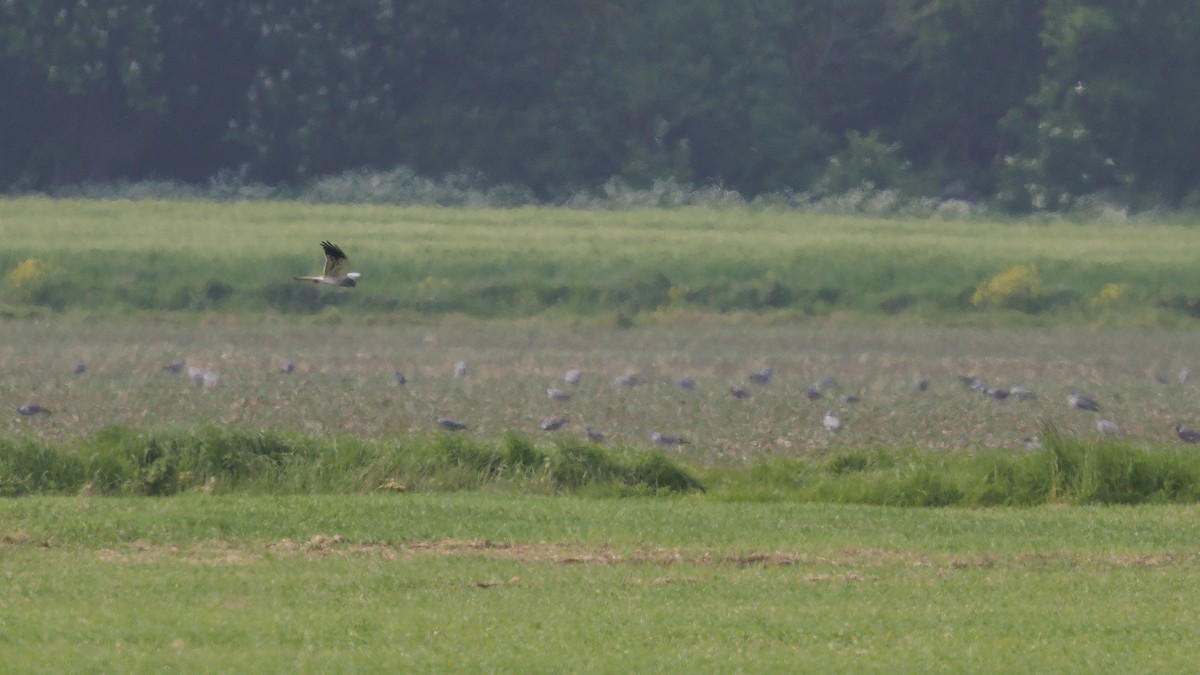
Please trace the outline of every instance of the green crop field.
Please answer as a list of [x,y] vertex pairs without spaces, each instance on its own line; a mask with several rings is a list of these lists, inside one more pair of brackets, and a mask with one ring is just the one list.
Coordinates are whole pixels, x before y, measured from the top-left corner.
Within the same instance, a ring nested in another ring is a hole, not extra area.
[[[878,219],[741,208],[613,211],[447,209],[259,203],[0,200],[0,550],[0,662],[17,671],[635,670],[1176,671],[1195,669],[1196,504],[1200,497],[1200,453],[1173,434],[1175,424],[1200,428],[1200,367],[1194,331],[1200,275],[1190,257],[1200,235],[1193,223]],[[341,244],[363,276],[357,289],[325,289],[290,281],[321,269],[320,240]],[[960,375],[1035,392],[1033,400],[995,400],[963,385]],[[1099,413],[1068,407],[1072,390],[1097,398]],[[682,445],[653,445],[653,431],[685,438]],[[437,416],[466,423],[461,433],[438,429]],[[1118,424],[1120,436],[1099,437],[1098,419]],[[44,405],[50,414],[18,415],[22,403]],[[840,432],[821,426],[826,410],[841,417]],[[558,432],[537,428],[554,415],[567,420]],[[775,373],[765,384],[749,377],[766,365]],[[585,426],[605,433],[603,444],[587,440]],[[1024,438],[1039,437],[1046,449],[1026,450]]]
[[[1200,244],[1200,227],[1173,221],[1102,223],[915,219],[824,215],[772,210],[686,208],[669,210],[587,211],[547,208],[484,210],[265,202],[63,201],[30,198],[0,200],[0,235],[6,239],[0,267],[10,274],[31,258],[41,263],[7,280],[7,312],[153,310],[308,314],[330,308],[385,317],[463,313],[483,317],[620,315],[627,318],[674,312],[779,312],[791,317],[840,313],[987,320],[981,313],[1010,312],[1042,322],[1113,321],[1146,325],[1190,319],[1200,306],[1200,272],[1189,253]],[[289,277],[319,270],[322,239],[332,239],[349,253],[365,280],[352,296],[293,284]],[[975,290],[1005,272],[980,297]]]

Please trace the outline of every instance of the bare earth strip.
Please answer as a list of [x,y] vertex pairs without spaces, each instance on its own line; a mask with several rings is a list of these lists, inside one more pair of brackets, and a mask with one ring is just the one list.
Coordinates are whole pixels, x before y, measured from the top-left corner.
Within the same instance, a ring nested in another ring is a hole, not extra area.
[[[845,548],[815,552],[773,551],[725,552],[711,549],[653,548],[624,549],[557,542],[524,543],[467,539],[446,539],[397,542],[351,542],[341,536],[318,534],[301,543],[289,539],[238,544],[216,540],[193,545],[166,545],[135,541],[120,547],[103,547],[92,552],[98,562],[137,564],[167,561],[183,561],[208,565],[261,563],[274,558],[376,557],[391,560],[410,560],[423,556],[472,557],[534,564],[669,566],[680,564],[707,566],[829,568],[867,569],[882,567],[907,567],[931,569],[1000,568],[1008,569],[1056,567],[1184,568],[1196,566],[1200,555],[1192,550],[1175,553],[1088,553],[1045,551],[1010,554],[965,555],[868,548]],[[0,550],[12,547],[59,549],[55,543],[33,540],[21,532],[0,538]],[[856,581],[870,577],[849,572],[844,575],[812,575],[809,581],[838,577]]]

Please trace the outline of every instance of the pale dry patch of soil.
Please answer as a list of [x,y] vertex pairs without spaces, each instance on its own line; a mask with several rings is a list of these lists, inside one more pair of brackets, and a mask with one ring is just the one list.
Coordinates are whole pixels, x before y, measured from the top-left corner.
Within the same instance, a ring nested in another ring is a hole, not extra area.
[[[208,565],[241,565],[281,558],[373,557],[403,561],[424,556],[478,557],[537,564],[662,566],[685,565],[742,568],[788,567],[836,570],[805,575],[805,580],[857,580],[875,577],[854,570],[900,567],[942,570],[984,569],[1029,569],[1087,567],[1155,568],[1192,566],[1200,563],[1200,551],[1161,552],[1081,553],[1062,551],[1040,551],[979,555],[865,548],[841,548],[814,552],[792,551],[754,551],[733,553],[719,550],[658,547],[650,548],[623,548],[559,542],[515,542],[480,539],[446,539],[391,542],[381,541],[353,542],[339,535],[318,534],[302,542],[286,539],[264,542],[230,542],[217,540],[186,545],[151,543],[139,540],[94,550],[96,560],[113,563],[142,564],[173,560]],[[70,545],[47,540],[36,540],[19,531],[0,537],[0,549],[24,547],[62,550]]]

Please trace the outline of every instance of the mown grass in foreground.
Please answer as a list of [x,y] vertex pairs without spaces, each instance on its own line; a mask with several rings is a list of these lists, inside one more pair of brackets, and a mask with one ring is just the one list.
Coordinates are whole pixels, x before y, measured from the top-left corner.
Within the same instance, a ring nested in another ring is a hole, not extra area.
[[174,499],[50,497],[0,500],[0,545],[5,583],[0,586],[0,661],[16,672],[95,670],[273,671],[388,670],[855,672],[1195,671],[1200,630],[1193,618],[1200,578],[1194,546],[1199,534],[1195,506],[934,510],[783,503],[732,503],[698,499],[587,499],[476,493],[296,496],[184,495]]
[[1115,441],[1094,442],[1064,437],[1047,428],[1044,451],[1015,454],[1007,451],[940,452],[848,448],[796,459],[764,458],[739,466],[690,466],[659,451],[620,447],[610,448],[563,438],[547,449],[511,431],[496,443],[448,434],[383,441],[306,437],[210,428],[189,432],[149,432],[112,426],[72,444],[56,446],[36,441],[0,441],[0,495],[63,494],[169,495],[187,491],[303,494],[340,492],[489,490],[606,495],[667,494],[710,490],[714,499],[742,501],[796,501],[930,507],[993,505],[1191,503],[1200,499],[1200,452],[1166,447],[1137,446]]

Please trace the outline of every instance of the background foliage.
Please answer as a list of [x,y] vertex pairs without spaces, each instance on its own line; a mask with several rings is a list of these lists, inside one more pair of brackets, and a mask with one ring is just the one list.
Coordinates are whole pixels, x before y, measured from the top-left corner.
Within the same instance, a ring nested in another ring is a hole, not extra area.
[[779,191],[843,191],[864,183],[916,194],[988,198],[1011,210],[1072,208],[1081,197],[1099,193],[1135,206],[1193,206],[1200,168],[1197,156],[1200,21],[1189,1],[1161,0],[1111,4],[1079,0],[688,0],[574,0],[552,3],[349,0],[345,2],[160,3],[149,0],[13,1],[0,4],[0,90],[18,94],[0,98],[0,187],[41,190],[90,181],[161,178],[197,184],[237,176],[271,184],[297,184],[353,169],[408,170],[477,184],[522,186],[520,194],[558,201],[615,177],[639,187],[661,180],[726,186],[748,197]]

